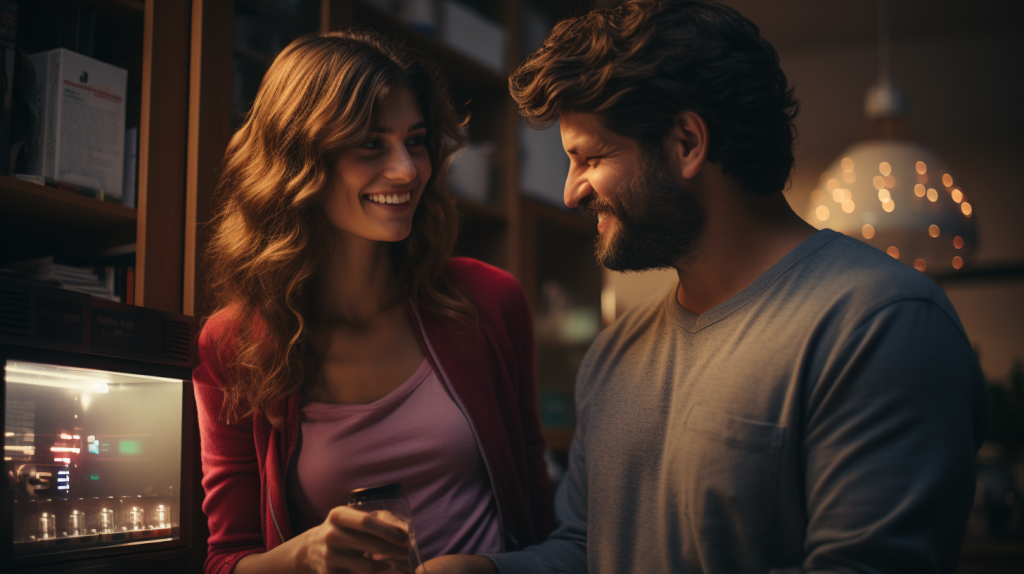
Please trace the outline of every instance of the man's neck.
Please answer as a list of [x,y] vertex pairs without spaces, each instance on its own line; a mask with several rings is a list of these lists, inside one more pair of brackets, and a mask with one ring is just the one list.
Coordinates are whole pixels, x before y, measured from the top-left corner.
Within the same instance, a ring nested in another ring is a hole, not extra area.
[[774,193],[767,196],[754,196],[739,190],[722,191],[711,195],[705,203],[707,219],[695,257],[677,267],[678,280],[677,299],[680,305],[693,313],[701,314],[717,306],[742,291],[799,244],[817,231],[793,212],[782,193]]

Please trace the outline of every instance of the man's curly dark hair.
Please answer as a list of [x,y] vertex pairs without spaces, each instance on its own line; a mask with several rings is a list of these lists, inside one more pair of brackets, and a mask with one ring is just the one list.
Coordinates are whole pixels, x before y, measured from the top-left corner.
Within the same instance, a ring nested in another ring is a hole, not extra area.
[[721,166],[724,173],[740,181],[748,193],[767,194],[785,189],[794,163],[795,117],[799,108],[773,47],[761,37],[757,26],[733,9],[716,3],[692,0],[631,0],[616,8],[597,10],[560,22],[541,46],[510,76],[510,90],[522,115],[535,123],[549,124],[568,112],[597,114],[606,128],[639,142],[645,150],[659,149],[680,111],[693,111],[702,117],[710,128],[708,160]]

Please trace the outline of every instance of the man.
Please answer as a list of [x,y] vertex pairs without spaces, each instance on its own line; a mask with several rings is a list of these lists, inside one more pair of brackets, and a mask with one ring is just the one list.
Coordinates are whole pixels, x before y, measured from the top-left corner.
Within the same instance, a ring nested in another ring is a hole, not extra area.
[[753,24],[728,7],[701,2],[633,0],[615,9],[596,11],[558,25],[544,44],[512,77],[512,92],[524,116],[538,123],[558,120],[570,164],[564,203],[599,215],[597,257],[603,266],[622,271],[675,267],[680,281],[674,290],[626,314],[599,336],[584,360],[577,381],[578,420],[567,472],[555,500],[559,528],[542,544],[490,557],[447,557],[428,563],[429,572],[586,573],[951,572],[954,566],[974,490],[974,456],[986,429],[989,406],[981,372],[956,313],[939,288],[926,276],[859,241],[828,230],[816,231],[792,212],[782,194],[792,167],[796,104],[775,52]]

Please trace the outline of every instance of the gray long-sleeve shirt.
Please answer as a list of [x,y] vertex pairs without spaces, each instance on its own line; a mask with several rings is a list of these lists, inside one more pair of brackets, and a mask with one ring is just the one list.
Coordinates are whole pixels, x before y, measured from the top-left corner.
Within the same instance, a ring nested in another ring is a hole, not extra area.
[[674,290],[628,313],[601,334],[584,359],[577,381],[578,422],[566,476],[555,498],[559,527],[546,542],[518,552],[489,556],[503,574],[534,572],[765,574],[773,570],[857,573],[952,572],[974,492],[974,457],[986,429],[989,407],[981,372],[956,313],[940,289],[923,274],[858,241],[825,229],[802,243],[744,291],[699,316],[676,303]]

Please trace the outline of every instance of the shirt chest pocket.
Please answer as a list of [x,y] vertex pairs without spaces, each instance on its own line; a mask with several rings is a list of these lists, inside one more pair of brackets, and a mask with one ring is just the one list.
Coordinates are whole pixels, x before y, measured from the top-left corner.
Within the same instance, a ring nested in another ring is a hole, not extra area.
[[774,424],[743,419],[712,410],[702,405],[695,405],[688,414],[677,454],[679,485],[685,504],[686,529],[696,537],[721,536],[748,538],[763,534],[773,526],[782,443],[785,430]]

